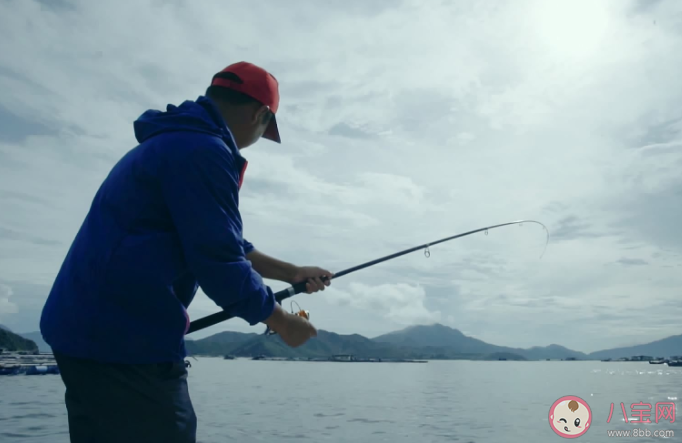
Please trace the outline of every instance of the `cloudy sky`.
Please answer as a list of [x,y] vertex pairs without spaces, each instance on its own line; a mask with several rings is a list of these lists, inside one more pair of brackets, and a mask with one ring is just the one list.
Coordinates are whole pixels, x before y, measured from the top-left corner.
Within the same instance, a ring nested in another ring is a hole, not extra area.
[[[494,344],[522,347],[558,343],[583,352],[643,342],[681,333],[682,223],[682,1],[478,1],[398,0],[257,2],[159,0],[100,2],[80,0],[0,0],[0,322],[19,332],[37,331],[40,311],[62,261],[101,182],[115,162],[135,144],[132,121],[148,108],[161,109],[201,95],[212,75],[230,63],[245,60],[262,65],[280,80],[282,99],[278,117],[283,145],[262,141],[243,152],[250,162],[241,196],[246,238],[264,252],[301,265],[318,265],[337,271],[402,249],[484,226],[520,219],[536,219],[548,226],[552,238],[542,258],[547,233],[533,223],[503,228],[432,247],[430,259],[420,252],[340,278],[326,292],[296,297],[319,329],[374,336],[413,324],[438,322]],[[189,312],[194,319],[217,311],[214,303],[200,292]],[[225,330],[262,332],[237,319],[195,334],[199,337]],[[276,291],[287,285],[269,281]]]

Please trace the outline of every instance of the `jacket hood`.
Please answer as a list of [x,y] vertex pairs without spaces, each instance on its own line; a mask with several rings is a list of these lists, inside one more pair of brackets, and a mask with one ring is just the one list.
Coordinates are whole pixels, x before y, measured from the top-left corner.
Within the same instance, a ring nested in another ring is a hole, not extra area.
[[133,124],[135,136],[138,142],[142,143],[152,137],[162,133],[180,131],[189,131],[209,134],[222,138],[228,146],[236,146],[231,134],[217,108],[209,98],[201,96],[195,101],[188,100],[177,106],[171,104],[167,105],[166,111],[152,110],[145,111]]

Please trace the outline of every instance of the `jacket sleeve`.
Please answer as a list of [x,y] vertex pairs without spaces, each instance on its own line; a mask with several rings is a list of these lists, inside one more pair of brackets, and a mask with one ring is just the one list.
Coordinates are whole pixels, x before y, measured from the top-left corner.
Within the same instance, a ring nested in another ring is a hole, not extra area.
[[253,251],[255,249],[254,245],[245,239],[242,239],[242,243],[245,256],[246,255]]
[[242,222],[238,207],[238,176],[233,155],[215,141],[209,140],[204,144],[176,150],[171,148],[167,154],[165,166],[160,174],[162,191],[173,222],[177,230],[187,262],[203,291],[219,306],[252,325],[262,322],[270,316],[275,306],[274,294],[245,257],[244,247],[251,244],[242,239]]

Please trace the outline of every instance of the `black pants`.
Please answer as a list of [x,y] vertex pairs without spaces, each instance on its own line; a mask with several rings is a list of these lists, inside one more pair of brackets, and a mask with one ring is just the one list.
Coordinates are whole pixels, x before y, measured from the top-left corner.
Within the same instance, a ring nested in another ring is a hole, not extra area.
[[188,392],[187,373],[184,362],[139,365],[110,364],[74,358],[54,353],[66,389],[65,400],[67,410],[71,443],[133,443],[137,442],[154,443],[195,443],[197,420]]

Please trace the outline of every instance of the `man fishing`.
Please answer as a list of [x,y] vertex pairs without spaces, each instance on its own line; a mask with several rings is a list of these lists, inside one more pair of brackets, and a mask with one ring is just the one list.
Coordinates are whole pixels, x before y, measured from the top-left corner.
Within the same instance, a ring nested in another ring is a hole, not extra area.
[[248,62],[232,64],[214,76],[205,95],[177,106],[168,105],[167,111],[147,110],[134,123],[134,132],[139,145],[124,155],[101,185],[64,261],[44,307],[40,326],[44,339],[52,348],[66,388],[65,400],[72,443],[97,442],[196,442],[196,416],[188,393],[184,338],[190,324],[187,310],[199,287],[219,306],[252,325],[263,323],[278,333],[289,346],[299,346],[318,333],[305,318],[284,312],[262,277],[292,283],[307,281],[306,293],[318,292],[330,284],[333,273],[319,267],[298,266],[267,256],[242,237],[242,221],[239,210],[239,193],[247,163],[239,151],[264,138],[281,143],[275,115],[279,106],[278,82],[270,73]]

